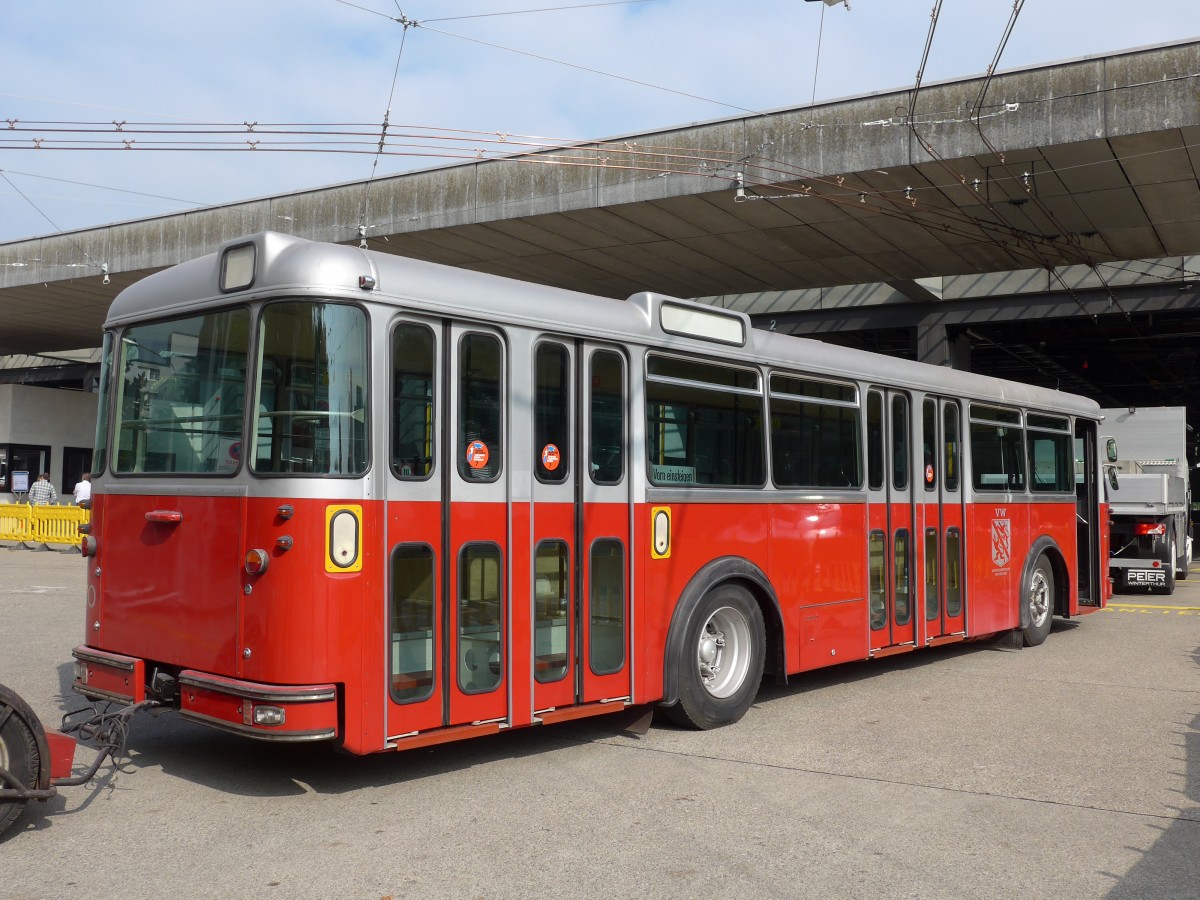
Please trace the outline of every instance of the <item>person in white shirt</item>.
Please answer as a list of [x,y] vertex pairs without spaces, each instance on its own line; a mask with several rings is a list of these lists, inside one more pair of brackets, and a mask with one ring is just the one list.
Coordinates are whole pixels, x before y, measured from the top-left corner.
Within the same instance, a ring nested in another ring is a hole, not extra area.
[[90,474],[86,472],[82,474],[81,479],[74,487],[73,492],[75,502],[78,506],[82,501],[91,500],[91,493]]

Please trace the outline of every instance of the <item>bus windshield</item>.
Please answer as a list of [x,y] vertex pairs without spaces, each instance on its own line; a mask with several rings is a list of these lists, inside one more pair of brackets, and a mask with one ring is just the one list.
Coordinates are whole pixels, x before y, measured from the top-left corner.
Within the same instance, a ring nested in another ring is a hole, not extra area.
[[271,303],[263,309],[259,331],[257,405],[252,466],[257,474],[285,474],[351,476],[364,474],[368,464],[367,431],[367,320],[363,310],[352,306],[302,301]]
[[242,437],[248,339],[251,315],[244,307],[209,314],[132,326],[120,336],[117,394],[115,409],[113,467],[116,473],[230,474],[238,468]]

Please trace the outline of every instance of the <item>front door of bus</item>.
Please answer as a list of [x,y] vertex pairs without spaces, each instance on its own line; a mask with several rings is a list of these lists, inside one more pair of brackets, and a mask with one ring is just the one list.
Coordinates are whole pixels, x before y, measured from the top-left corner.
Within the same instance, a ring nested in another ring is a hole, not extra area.
[[533,715],[541,717],[564,706],[630,696],[629,537],[629,504],[626,447],[626,361],[618,349],[545,337],[533,347],[532,498]]
[[872,651],[915,643],[913,573],[913,544],[914,514],[912,476],[913,471],[911,405],[908,394],[884,389],[870,389],[867,396],[868,482],[868,546],[870,646]]
[[390,552],[388,580],[390,633],[388,737],[395,738],[439,727],[503,719],[509,711],[510,619],[509,513],[506,442],[509,383],[507,342],[495,329],[404,318],[393,324],[390,339],[391,362],[387,533]]

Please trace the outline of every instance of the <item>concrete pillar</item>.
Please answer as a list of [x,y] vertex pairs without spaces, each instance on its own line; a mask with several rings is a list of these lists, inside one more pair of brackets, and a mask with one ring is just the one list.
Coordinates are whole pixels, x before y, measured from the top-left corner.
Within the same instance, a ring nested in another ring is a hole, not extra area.
[[972,341],[966,333],[959,333],[951,344],[950,353],[950,364],[952,368],[964,371],[972,371],[971,362]]
[[921,324],[916,327],[917,337],[916,344],[918,360],[929,364],[949,367],[970,372],[971,354],[971,340],[966,334],[960,333],[951,340],[946,326],[938,324]]
[[951,350],[946,327],[942,325],[935,325],[919,324],[916,329],[917,333],[916,348],[918,361],[934,365],[947,366],[951,365]]

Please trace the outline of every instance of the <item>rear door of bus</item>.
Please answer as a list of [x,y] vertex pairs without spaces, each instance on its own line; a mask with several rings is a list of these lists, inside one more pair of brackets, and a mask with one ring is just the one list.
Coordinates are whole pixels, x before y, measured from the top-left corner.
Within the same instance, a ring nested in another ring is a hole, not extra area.
[[533,693],[534,715],[543,720],[553,720],[565,707],[630,696],[629,491],[626,461],[627,365],[617,348],[545,337],[533,346],[534,376],[531,459],[533,467],[531,514],[532,523]]
[[920,547],[919,558],[922,601],[920,605],[924,631],[922,645],[932,644],[965,634],[965,598],[962,561],[964,528],[963,493],[961,482],[961,409],[958,401],[927,396],[921,402],[922,459],[920,485],[916,493],[919,506]]
[[914,524],[911,401],[909,395],[899,391],[874,388],[867,393],[868,447],[868,550],[870,647],[874,656],[886,648],[915,645],[913,578],[914,574]]

